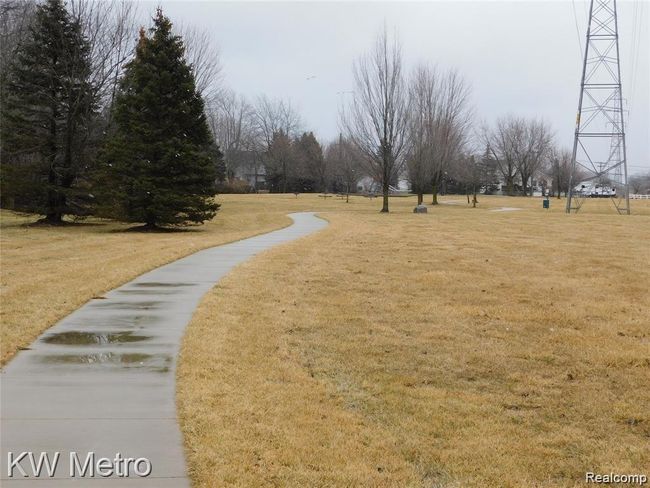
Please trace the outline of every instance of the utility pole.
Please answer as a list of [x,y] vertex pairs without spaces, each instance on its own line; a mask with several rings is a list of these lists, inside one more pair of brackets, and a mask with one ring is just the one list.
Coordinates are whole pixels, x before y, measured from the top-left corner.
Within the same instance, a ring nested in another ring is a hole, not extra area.
[[343,148],[343,137],[341,132],[339,133],[338,154],[338,158],[340,167],[344,168],[344,173],[346,189],[346,203],[349,203],[350,186],[349,183],[347,161],[344,161]]
[[577,190],[573,187],[582,182],[600,186],[600,196],[609,196],[619,214],[630,214],[622,90],[621,85],[619,43],[616,0],[591,0],[590,6],[577,115],[566,211],[567,213],[578,212],[591,191]]

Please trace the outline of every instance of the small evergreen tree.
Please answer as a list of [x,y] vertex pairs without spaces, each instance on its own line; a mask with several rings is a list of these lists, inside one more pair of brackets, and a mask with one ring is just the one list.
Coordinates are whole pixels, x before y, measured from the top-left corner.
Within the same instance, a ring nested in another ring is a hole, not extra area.
[[499,186],[499,179],[497,162],[492,155],[492,153],[489,145],[487,145],[484,153],[479,163],[481,167],[481,171],[483,175],[483,184],[485,188],[485,194],[490,195],[495,193]]
[[265,157],[265,161],[266,177],[271,191],[285,193],[291,189],[289,185],[290,180],[294,175],[294,169],[295,157],[292,143],[290,137],[282,130],[273,133],[273,136]]
[[47,223],[60,224],[64,214],[84,214],[89,195],[80,188],[89,168],[88,141],[96,104],[95,91],[90,81],[91,70],[89,41],[83,36],[80,22],[72,18],[61,0],[48,0],[36,7],[34,18],[28,33],[18,46],[3,83],[2,106],[2,188],[5,198],[13,199],[15,208],[45,215]]
[[160,225],[181,225],[204,222],[214,216],[219,207],[213,200],[216,190],[217,169],[222,156],[211,135],[204,110],[204,103],[196,88],[195,77],[184,57],[185,51],[181,37],[173,34],[171,21],[158,9],[148,36],[142,28],[134,59],[126,66],[113,109],[114,132],[110,135],[102,154],[103,176],[98,189],[109,215],[131,222],[144,222],[147,228],[154,228]]
[[321,146],[312,132],[305,133],[295,142],[296,150],[296,157],[301,167],[302,179],[305,180],[303,184],[311,183],[312,188],[314,185],[318,191],[327,191],[327,184],[328,170]]

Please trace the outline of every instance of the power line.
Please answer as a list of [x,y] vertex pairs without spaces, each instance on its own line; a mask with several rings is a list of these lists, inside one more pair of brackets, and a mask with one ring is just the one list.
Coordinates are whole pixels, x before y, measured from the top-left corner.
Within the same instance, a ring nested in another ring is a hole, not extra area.
[[630,110],[634,106],[633,101],[635,97],[638,74],[639,63],[639,59],[641,48],[643,28],[644,8],[643,2],[639,0],[635,0],[634,16],[633,21],[633,30],[631,56],[632,57],[631,70],[631,89],[629,98],[630,102]]
[[582,35],[581,37],[579,26],[577,13],[576,9],[575,0],[572,0],[572,6],[575,24],[578,42],[579,57],[581,61],[583,60],[582,43]]

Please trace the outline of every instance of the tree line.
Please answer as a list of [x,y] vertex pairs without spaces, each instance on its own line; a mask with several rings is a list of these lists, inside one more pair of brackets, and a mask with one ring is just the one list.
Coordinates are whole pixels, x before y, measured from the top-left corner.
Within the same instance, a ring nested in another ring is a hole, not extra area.
[[210,130],[199,85],[199,72],[188,62],[184,40],[173,32],[171,21],[158,8],[149,29],[141,28],[134,47],[130,45],[135,23],[130,3],[78,1],[66,6],[62,0],[47,0],[38,4],[15,2],[2,4],[2,20],[9,43],[3,43],[1,116],[3,204],[9,200],[14,208],[42,215],[46,224],[62,224],[64,215],[80,216],[95,215],[142,223],[149,229],[164,225],[200,223],[213,217],[218,208],[213,199],[222,156]]
[[424,193],[433,193],[432,204],[437,204],[437,196],[441,189],[472,192],[474,205],[479,188],[491,193],[501,181],[507,195],[532,195],[534,178],[542,176],[552,181],[552,189],[557,196],[568,191],[571,153],[556,146],[550,126],[542,120],[508,115],[497,119],[495,125],[477,124],[470,100],[471,88],[456,70],[444,70],[426,63],[416,66],[409,75],[404,72],[402,49],[398,39],[383,29],[370,52],[358,58],[353,68],[355,86],[353,99],[341,117],[346,136],[363,156],[362,161],[366,172],[380,183],[383,196],[382,212],[388,212],[389,188],[406,175],[413,192],[418,195],[418,203],[422,203]]
[[0,8],[3,41],[0,51],[1,72],[2,206],[43,215],[45,223],[62,224],[65,216],[81,217],[94,215],[144,223],[148,225],[197,223],[211,217],[218,207],[211,199],[217,190],[226,191],[245,165],[262,167],[269,190],[278,192],[331,191],[353,191],[360,174],[354,149],[345,139],[323,146],[311,132],[303,131],[299,114],[288,100],[273,99],[263,95],[250,102],[221,84],[219,53],[206,33],[192,28],[176,28],[158,9],[151,28],[138,30],[133,4],[114,0],[33,1],[7,0]]
[[[289,100],[275,99],[262,95],[250,100],[228,88],[223,88],[212,105],[208,106],[208,115],[211,128],[224,154],[226,181],[231,183],[247,171],[254,176],[259,170],[265,179],[263,188],[273,192],[348,192],[356,190],[356,183],[364,174],[360,164],[361,156],[349,140],[341,136],[337,140],[329,142],[319,141],[313,131],[304,130],[304,125],[298,112]],[[230,187],[226,184],[219,187],[225,191],[253,191],[260,188],[246,184],[241,187]]]
[[[159,8],[149,29],[138,30],[133,4],[116,0],[73,0],[67,5],[61,0],[6,0],[0,8],[3,43],[0,49],[2,205],[43,215],[46,223],[62,223],[64,216],[96,215],[143,223],[147,226],[199,223],[212,217],[218,209],[212,198],[217,191],[256,191],[258,173],[263,175],[265,188],[274,192],[354,192],[361,177],[371,177],[383,195],[382,211],[387,211],[390,189],[406,178],[421,204],[425,193],[431,193],[434,205],[441,190],[472,193],[493,191],[501,181],[506,194],[531,194],[533,178],[546,174],[558,196],[569,189],[570,154],[556,148],[550,127],[544,121],[511,116],[500,117],[493,126],[476,124],[469,85],[459,72],[424,63],[405,73],[400,42],[385,29],[377,38],[372,50],[353,63],[354,87],[352,100],[340,115],[341,135],[335,140],[324,144],[306,129],[291,101],[261,95],[251,100],[222,85],[219,54],[207,33],[191,28],[177,29]],[[247,172],[253,179],[252,187],[242,180]]]

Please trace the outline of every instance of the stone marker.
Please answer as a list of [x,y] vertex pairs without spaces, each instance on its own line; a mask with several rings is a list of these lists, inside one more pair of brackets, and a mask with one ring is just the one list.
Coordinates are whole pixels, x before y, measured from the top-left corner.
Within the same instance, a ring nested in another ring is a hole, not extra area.
[[419,204],[421,205],[418,205],[414,208],[413,213],[427,213],[427,208],[425,205]]

